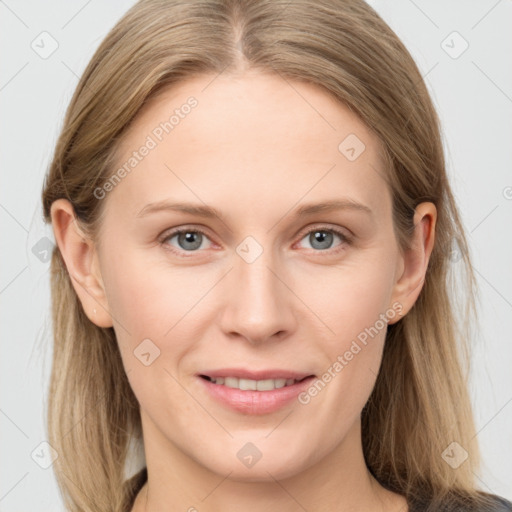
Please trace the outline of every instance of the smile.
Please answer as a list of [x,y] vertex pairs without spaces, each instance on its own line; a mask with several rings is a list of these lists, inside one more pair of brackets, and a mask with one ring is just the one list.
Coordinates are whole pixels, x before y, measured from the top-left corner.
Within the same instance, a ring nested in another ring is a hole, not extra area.
[[294,385],[295,384],[302,381],[304,379],[287,379],[283,378],[258,380],[248,379],[233,377],[220,377],[214,378],[206,376],[200,376],[217,385],[223,385],[227,387],[241,390],[264,391],[268,391]]
[[277,411],[294,402],[298,403],[297,396],[308,387],[316,377],[312,375],[301,375],[290,372],[279,372],[280,376],[276,378],[270,378],[269,373],[278,374],[278,372],[260,372],[267,375],[257,375],[253,372],[251,376],[267,378],[247,378],[248,372],[236,372],[246,374],[242,377],[233,376],[227,371],[223,375],[219,372],[212,372],[217,375],[200,374],[196,376],[203,390],[212,401],[232,411],[249,415],[256,415],[269,414]]

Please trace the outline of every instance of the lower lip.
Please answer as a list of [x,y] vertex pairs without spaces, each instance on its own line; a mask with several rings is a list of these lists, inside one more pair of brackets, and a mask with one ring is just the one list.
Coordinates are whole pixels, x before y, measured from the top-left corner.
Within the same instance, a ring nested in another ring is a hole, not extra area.
[[231,388],[224,385],[215,384],[203,378],[198,376],[198,379],[202,382],[210,396],[219,402],[228,407],[244,414],[258,415],[271,413],[276,411],[293,401],[298,395],[308,387],[315,378],[314,376],[309,377],[290,386],[287,386],[277,389],[265,391],[241,390],[236,388]]

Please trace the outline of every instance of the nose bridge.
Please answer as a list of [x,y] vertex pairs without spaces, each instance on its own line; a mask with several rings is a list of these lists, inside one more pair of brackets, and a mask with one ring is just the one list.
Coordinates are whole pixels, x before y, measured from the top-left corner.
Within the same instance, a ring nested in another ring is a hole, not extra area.
[[266,254],[261,256],[253,262],[248,263],[242,259],[237,263],[235,270],[235,275],[237,282],[235,286],[242,293],[238,295],[238,301],[245,306],[250,306],[248,313],[252,312],[254,317],[259,312],[269,309],[273,306],[273,302],[278,303],[277,296],[280,292],[277,285],[277,280],[275,276],[270,270],[273,266],[271,256]]
[[247,237],[237,248],[234,257],[234,267],[230,275],[230,289],[223,316],[223,328],[226,333],[238,333],[252,342],[262,341],[282,331],[289,331],[293,326],[293,316],[289,293],[284,285],[276,275],[280,266],[272,250],[266,249],[252,237]]

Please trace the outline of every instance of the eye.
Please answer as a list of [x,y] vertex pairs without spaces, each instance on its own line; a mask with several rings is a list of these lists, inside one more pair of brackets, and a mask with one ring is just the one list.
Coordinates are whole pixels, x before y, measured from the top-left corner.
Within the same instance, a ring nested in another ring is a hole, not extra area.
[[317,228],[307,231],[301,240],[306,239],[312,248],[318,251],[325,251],[331,249],[336,238],[338,238],[341,242],[338,247],[346,244],[350,244],[350,239],[342,232],[336,229],[323,227],[317,227]]
[[[201,249],[206,249],[210,240],[205,232],[197,228],[185,228],[177,229],[166,234],[160,239],[160,243],[165,246],[170,250],[181,255],[185,252],[187,253],[197,252]],[[334,248],[334,252],[343,248],[343,245],[349,245],[351,241],[350,237],[346,235],[341,231],[333,228],[322,227],[318,227],[305,232],[302,236],[301,241],[306,239],[310,245],[310,247],[316,251],[326,251],[331,250],[336,238],[341,242],[337,244],[338,249]]]
[[[160,242],[164,245],[170,245],[178,250],[177,252],[181,251],[190,252],[195,252],[199,249],[205,249],[205,242],[209,240],[206,234],[202,231],[196,228],[193,229],[181,228],[169,233],[168,232]],[[170,242],[175,238],[175,243]]]

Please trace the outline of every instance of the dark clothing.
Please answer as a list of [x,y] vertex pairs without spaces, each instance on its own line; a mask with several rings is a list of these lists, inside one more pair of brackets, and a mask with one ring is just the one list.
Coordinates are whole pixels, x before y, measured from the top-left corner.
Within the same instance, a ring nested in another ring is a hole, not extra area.
[[409,512],[512,512],[512,503],[505,499],[496,495],[485,493],[480,493],[487,498],[487,502],[484,506],[479,506],[469,503],[464,503],[460,498],[458,499],[446,500],[446,502],[436,506],[427,500],[409,502],[408,500]]
[[[453,498],[447,499],[442,505],[433,505],[431,501],[427,499],[411,501],[408,500],[409,512],[512,512],[512,503],[507,500],[496,495],[481,493],[484,496],[488,498],[488,504],[483,507],[478,507],[466,502],[461,498]],[[147,469],[144,468],[131,478],[135,483],[132,496],[126,506],[125,512],[131,512],[135,498],[137,494],[147,480]]]

